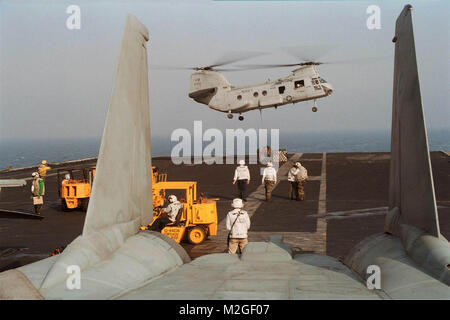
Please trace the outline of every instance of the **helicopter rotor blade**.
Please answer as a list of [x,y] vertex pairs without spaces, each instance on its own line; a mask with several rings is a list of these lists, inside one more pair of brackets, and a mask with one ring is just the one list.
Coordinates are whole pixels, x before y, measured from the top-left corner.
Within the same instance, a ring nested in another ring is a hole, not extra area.
[[298,63],[288,64],[270,64],[248,65],[237,65],[243,70],[262,69],[266,69],[288,67],[300,66],[315,65],[338,65],[353,64],[370,63],[374,63],[388,59],[392,59],[392,56],[383,56],[379,57],[371,57],[351,59],[337,60],[324,61],[320,62],[316,61],[306,61]]
[[231,69],[233,68],[210,68],[212,69],[208,69],[212,71],[222,72],[226,72],[241,71],[246,71],[243,69],[237,68]]
[[371,57],[352,59],[336,60],[332,60],[321,63],[323,64],[330,64],[334,65],[349,64],[371,63],[373,63],[393,58],[393,56],[382,56],[378,57]]
[[279,68],[288,67],[304,66],[309,65],[320,65],[324,63],[320,62],[310,61],[306,61],[304,62],[289,64],[270,64],[250,65],[241,65],[237,66],[240,67],[242,71],[243,70],[263,69]]
[[154,65],[150,65],[150,69],[155,70],[176,71],[185,70],[190,71],[194,70],[195,71],[207,70],[221,72],[246,71],[245,70],[247,69],[239,68],[222,68],[202,67],[178,67],[170,66]]
[[221,58],[211,65],[210,65],[204,68],[214,68],[220,66],[231,64],[240,61],[245,60],[259,56],[266,54],[265,52],[253,51],[238,52],[234,51],[235,52],[230,52],[226,54]]
[[312,45],[306,45],[296,46],[284,47],[280,49],[284,52],[295,58],[299,61],[316,61],[320,59],[338,46],[337,45],[331,44],[316,44]]
[[244,52],[230,52],[228,53],[211,65],[198,67],[181,67],[173,66],[155,65],[151,65],[151,69],[166,70],[190,70],[199,71],[203,70],[222,71],[227,71],[225,72],[234,71],[242,71],[242,69],[216,68],[222,66],[243,60],[244,60],[259,56],[266,54],[265,52],[253,51],[248,51]]

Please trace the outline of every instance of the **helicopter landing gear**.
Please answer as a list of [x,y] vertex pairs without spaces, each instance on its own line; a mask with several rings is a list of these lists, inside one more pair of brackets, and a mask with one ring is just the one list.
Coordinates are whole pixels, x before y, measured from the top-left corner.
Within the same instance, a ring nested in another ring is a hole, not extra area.
[[233,115],[230,110],[229,113],[227,115],[228,119],[232,119],[233,117]]
[[241,121],[245,120],[243,119],[245,118],[241,115],[237,118]]
[[312,108],[312,110],[313,112],[317,112],[318,109],[316,105],[316,101],[314,98],[314,104]]

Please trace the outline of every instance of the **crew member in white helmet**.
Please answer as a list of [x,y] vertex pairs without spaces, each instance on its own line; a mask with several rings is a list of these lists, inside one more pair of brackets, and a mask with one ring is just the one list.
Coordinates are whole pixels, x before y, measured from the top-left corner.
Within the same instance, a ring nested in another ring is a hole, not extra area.
[[274,167],[273,169],[273,162],[269,161],[266,168],[264,169],[263,173],[262,184],[265,185],[265,189],[266,201],[269,201],[271,198],[271,194],[272,190],[276,183],[277,179],[277,173],[275,169]]
[[32,175],[33,181],[32,179],[31,192],[31,198],[33,199],[33,203],[35,212],[35,214],[40,215],[41,215],[41,212],[43,204],[43,197],[45,193],[45,187],[43,179],[39,176],[38,172],[33,172]]
[[168,198],[169,204],[166,208],[162,209],[162,213],[161,214],[153,223],[149,228],[150,230],[157,231],[161,232],[161,231],[167,224],[175,222],[180,209],[182,209],[182,204],[178,201],[176,196],[171,194]]
[[226,227],[229,231],[228,238],[228,253],[232,254],[236,253],[238,246],[241,253],[248,242],[248,230],[250,227],[250,219],[246,211],[242,210],[243,206],[243,200],[237,198],[233,200],[231,205],[234,209],[227,214],[226,221]]
[[245,160],[240,160],[239,162],[239,166],[236,168],[233,181],[233,184],[237,184],[239,195],[240,198],[244,201],[246,201],[246,185],[250,183],[250,173],[248,168],[245,164]]

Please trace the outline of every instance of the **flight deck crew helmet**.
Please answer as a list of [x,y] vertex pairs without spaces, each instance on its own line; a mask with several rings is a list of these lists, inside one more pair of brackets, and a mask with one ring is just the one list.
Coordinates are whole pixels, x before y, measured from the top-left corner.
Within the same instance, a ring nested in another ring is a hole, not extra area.
[[231,206],[236,209],[239,209],[243,207],[243,204],[242,199],[238,198],[235,198],[232,203]]
[[267,164],[268,167],[273,167],[273,164],[270,160]]
[[298,169],[299,168],[301,167],[301,163],[300,162],[296,162],[295,165]]
[[168,198],[169,202],[172,203],[176,202],[177,201],[177,197],[174,195],[170,195]]
[[239,163],[240,166],[244,166],[245,165],[245,161],[244,160],[240,160]]
[[42,162],[41,163],[45,165],[46,163],[47,165],[47,161],[46,160],[42,160]]
[[33,172],[32,175],[32,177],[36,177],[39,178],[39,174],[37,172]]

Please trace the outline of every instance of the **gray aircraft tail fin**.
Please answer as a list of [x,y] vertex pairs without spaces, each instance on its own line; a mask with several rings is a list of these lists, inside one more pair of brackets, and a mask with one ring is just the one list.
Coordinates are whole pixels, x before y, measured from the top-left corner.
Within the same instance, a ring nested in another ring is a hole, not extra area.
[[[426,129],[421,97],[411,14],[412,7],[407,4],[396,21],[396,28],[394,40],[395,48],[392,119],[391,140],[391,155],[389,193],[389,209],[398,208],[400,222],[420,229],[429,234],[439,238],[440,234],[435,195],[430,160]],[[388,217],[384,231],[398,234],[397,228],[399,223],[398,219],[392,223]]]
[[65,280],[67,276],[67,266],[75,265],[85,270],[94,265],[111,258],[114,252],[121,248],[128,239],[138,233],[140,225],[147,225],[153,216],[152,203],[149,100],[148,89],[148,71],[146,42],[149,38],[147,28],[132,15],[128,15],[124,30],[116,73],[101,142],[92,192],[82,235],[74,240],[63,252],[49,270],[39,288],[43,293]]
[[123,35],[113,90],[111,96],[100,148],[92,194],[87,213],[83,231],[83,235],[117,224],[129,223],[133,221],[138,224],[146,224],[152,219],[152,202],[149,107],[147,53],[146,46],[149,36],[146,27],[132,15],[128,15]]

